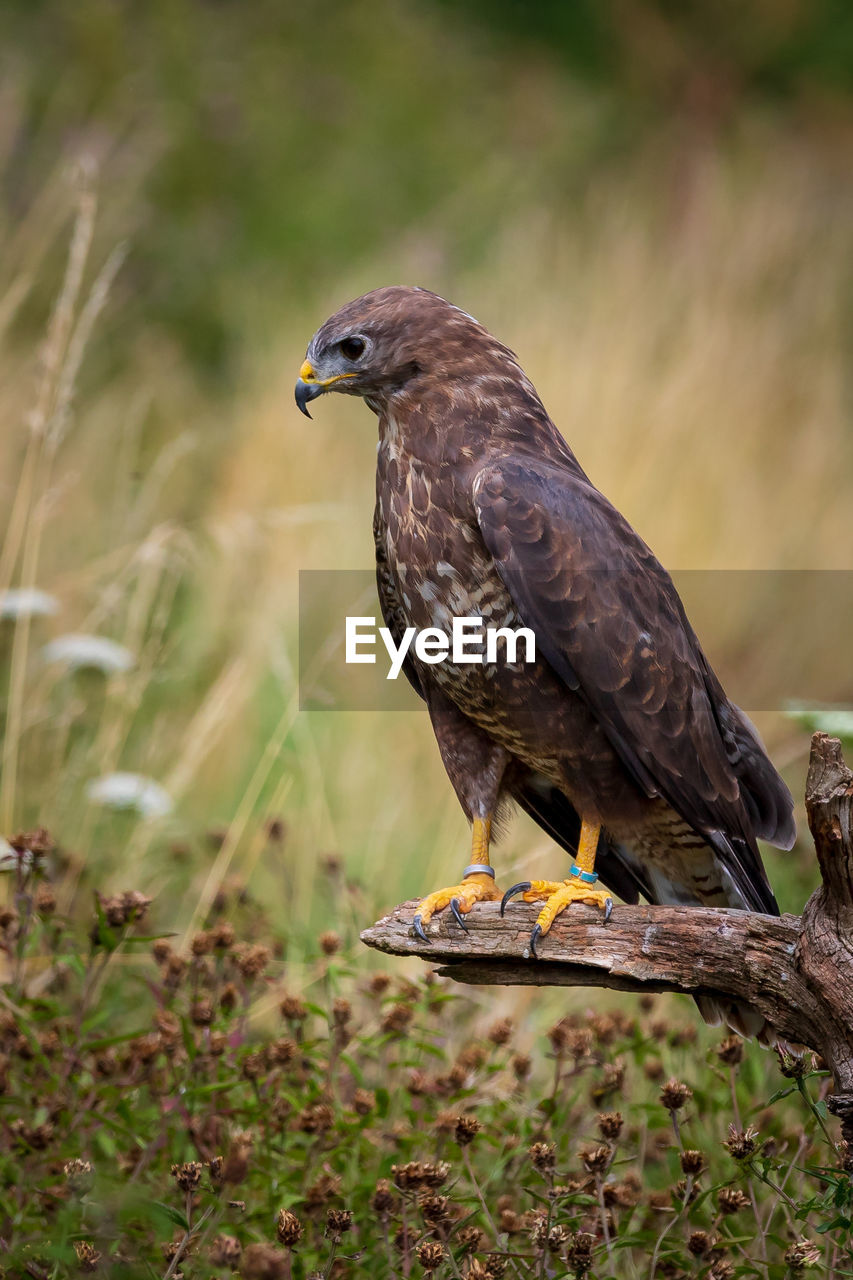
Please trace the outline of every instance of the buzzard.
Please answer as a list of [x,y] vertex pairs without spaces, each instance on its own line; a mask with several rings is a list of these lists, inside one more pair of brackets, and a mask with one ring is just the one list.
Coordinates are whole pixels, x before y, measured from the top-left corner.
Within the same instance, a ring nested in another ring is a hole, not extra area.
[[[493,826],[507,803],[515,802],[575,859],[566,880],[521,882],[502,895],[502,910],[513,894],[543,904],[531,937],[531,954],[558,914],[575,901],[597,904],[609,917],[612,892],[628,902],[699,904],[779,914],[760,856],[758,837],[788,850],[795,840],[792,799],[745,714],[728,699],[700,645],[669,576],[632,527],[590,481],[552,421],[514,354],[464,311],[425,289],[387,286],[344,305],[313,336],[295,389],[299,409],[329,390],[362,397],[380,420],[374,531],[378,590],[385,623],[397,642],[408,627],[449,629],[453,617],[478,617],[491,627],[531,628],[536,638],[536,662],[426,663],[410,648],[404,665],[407,677],[426,704],[445,768],[472,829],[471,857],[459,883],[424,897],[415,920],[415,932],[427,942],[424,924],[447,907],[461,924],[478,901],[501,898],[489,856]],[[762,1028],[757,1014],[699,998],[703,1014],[757,1035]]]

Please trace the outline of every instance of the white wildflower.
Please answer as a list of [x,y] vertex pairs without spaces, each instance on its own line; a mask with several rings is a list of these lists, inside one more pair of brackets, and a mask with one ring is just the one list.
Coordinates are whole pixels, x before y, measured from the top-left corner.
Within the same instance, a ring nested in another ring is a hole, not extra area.
[[0,619],[16,619],[21,617],[52,616],[58,613],[60,608],[59,601],[47,592],[34,588],[29,589],[11,589],[0,593]]
[[45,661],[62,663],[72,669],[93,668],[107,674],[129,671],[135,664],[135,659],[130,650],[114,641],[101,636],[82,634],[66,634],[46,644],[41,651]]
[[135,809],[143,818],[158,818],[169,814],[173,807],[172,799],[163,787],[154,780],[139,774],[126,772],[119,772],[106,775],[89,783],[87,789],[87,797],[95,803],[118,809]]

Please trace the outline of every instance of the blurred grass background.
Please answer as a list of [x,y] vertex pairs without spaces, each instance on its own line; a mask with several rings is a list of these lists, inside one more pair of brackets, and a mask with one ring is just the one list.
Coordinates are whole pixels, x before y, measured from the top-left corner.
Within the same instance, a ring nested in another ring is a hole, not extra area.
[[[299,959],[323,926],[354,934],[383,908],[441,884],[467,860],[467,833],[423,713],[299,713],[296,665],[298,570],[370,566],[375,423],[360,403],[329,398],[308,423],[293,407],[292,386],[310,334],[341,301],[385,282],[421,283],[461,303],[516,350],[585,468],[671,568],[846,569],[853,561],[850,343],[853,330],[853,10],[842,0],[762,0],[750,6],[641,0],[524,4],[338,0],[308,9],[285,0],[155,0],[141,7],[110,0],[9,0],[0,18],[0,527],[5,527],[0,589],[39,588],[57,601],[52,616],[9,607],[0,627],[3,738],[0,832],[45,823],[59,840],[66,907],[101,889],[133,887],[158,895],[159,924],[184,931],[197,923],[221,885],[239,881],[266,905],[287,957]],[[794,589],[789,600],[754,598],[746,615],[723,620],[710,657],[750,673],[766,619],[798,611]],[[174,807],[160,818],[92,802],[89,785],[116,772],[138,773],[162,786]],[[558,871],[562,857],[531,824],[518,820],[496,856],[504,879]],[[47,642],[78,633],[115,640],[130,655],[124,671],[46,658]],[[760,724],[798,799],[803,795],[807,731],[775,715]],[[817,874],[806,847],[767,860],[784,909],[799,910]],[[341,855],[350,887],[331,904],[321,858]],[[831,654],[839,638],[825,619],[820,639]]]

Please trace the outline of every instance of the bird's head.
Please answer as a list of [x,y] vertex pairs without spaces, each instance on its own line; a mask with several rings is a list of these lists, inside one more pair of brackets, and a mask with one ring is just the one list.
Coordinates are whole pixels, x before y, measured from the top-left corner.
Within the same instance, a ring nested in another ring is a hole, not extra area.
[[422,374],[440,371],[446,378],[471,355],[472,341],[482,350],[484,340],[500,345],[469,315],[426,289],[396,286],[377,289],[343,306],[319,328],[310,342],[295,390],[296,404],[308,417],[307,402],[332,391],[361,396],[372,402],[382,402]]

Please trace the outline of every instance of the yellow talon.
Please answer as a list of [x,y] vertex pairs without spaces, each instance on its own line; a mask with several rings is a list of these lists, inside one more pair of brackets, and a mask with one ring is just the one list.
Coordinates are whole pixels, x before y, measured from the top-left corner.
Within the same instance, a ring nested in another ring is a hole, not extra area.
[[459,912],[463,915],[469,913],[476,902],[494,900],[502,897],[492,878],[484,874],[476,874],[466,878],[455,886],[438,890],[426,896],[417,907],[423,924],[427,924],[434,914],[450,905],[453,899],[457,900]]
[[520,882],[507,891],[501,902],[501,916],[505,911],[507,903],[520,893],[525,902],[538,902],[545,898],[545,903],[532,930],[530,940],[530,954],[536,959],[536,944],[550,929],[555,919],[573,902],[584,902],[603,908],[605,923],[609,920],[612,908],[612,899],[608,893],[591,887],[598,878],[594,870],[600,825],[583,819],[578,850],[572,878],[562,882],[537,880]]
[[521,895],[525,902],[536,902],[545,899],[545,903],[536,921],[541,937],[549,931],[555,919],[573,902],[584,902],[601,908],[609,916],[609,904],[613,905],[611,897],[605,890],[598,890],[583,884],[577,877],[563,882],[533,881],[530,888]]
[[[466,929],[463,919],[477,902],[501,899],[501,890],[495,885],[494,873],[489,870],[488,854],[490,835],[490,820],[476,818],[473,823],[472,840],[472,865],[462,881],[456,885],[430,893],[420,903],[413,922],[414,933],[424,941],[428,941],[423,926],[429,922],[435,913],[449,906],[455,918],[462,928]],[[474,871],[475,864],[487,869]]]

